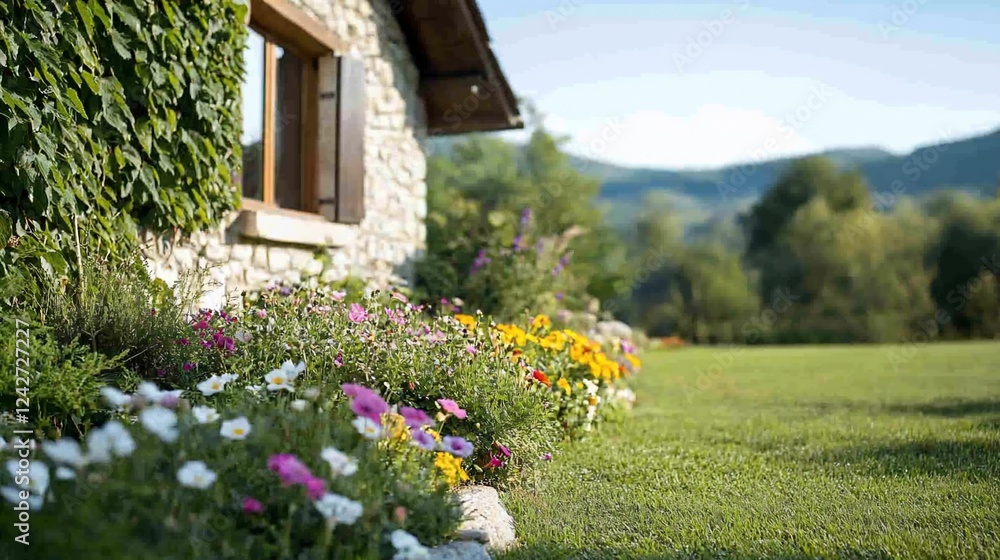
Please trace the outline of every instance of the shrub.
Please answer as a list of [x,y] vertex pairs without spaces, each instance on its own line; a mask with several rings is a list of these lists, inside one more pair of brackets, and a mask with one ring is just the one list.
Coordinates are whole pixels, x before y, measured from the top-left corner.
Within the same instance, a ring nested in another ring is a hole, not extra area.
[[[73,340],[62,342],[55,337],[51,328],[43,326],[35,321],[7,317],[0,321],[0,403],[4,411],[26,410],[23,414],[43,433],[51,437],[58,437],[62,434],[82,435],[93,420],[99,416],[100,410],[96,404],[100,388],[113,377],[121,364],[117,356],[107,356],[95,352]],[[21,345],[18,340],[28,342]]]
[[56,269],[77,261],[59,254],[74,252],[79,231],[89,232],[102,250],[124,255],[135,238],[136,227],[191,232],[216,224],[239,200],[231,178],[240,159],[239,136],[241,127],[239,105],[247,3],[235,0],[184,2],[177,0],[51,1],[15,0],[0,4],[0,65],[3,69],[3,90],[0,96],[0,206],[10,212],[11,232],[0,239],[0,278],[13,271],[22,238],[44,243],[48,250],[31,250],[27,261]]
[[[440,469],[434,469],[435,453],[385,437],[372,439],[361,436],[347,409],[335,405],[330,392],[308,392],[314,400],[299,400],[284,391],[255,395],[243,389],[228,387],[224,406],[193,408],[175,395],[148,384],[136,395],[108,392],[108,401],[138,415],[138,423],[132,426],[114,421],[90,432],[82,447],[75,440],[45,441],[30,464],[31,483],[13,480],[18,465],[11,459],[1,476],[3,497],[16,503],[24,500],[31,509],[30,546],[18,549],[32,558],[290,558],[385,558],[395,553],[392,532],[405,530],[425,545],[437,545],[454,532],[460,516]],[[17,512],[4,507],[3,522],[12,527]],[[4,547],[23,546],[5,538]],[[20,490],[29,490],[30,496],[16,496]]]

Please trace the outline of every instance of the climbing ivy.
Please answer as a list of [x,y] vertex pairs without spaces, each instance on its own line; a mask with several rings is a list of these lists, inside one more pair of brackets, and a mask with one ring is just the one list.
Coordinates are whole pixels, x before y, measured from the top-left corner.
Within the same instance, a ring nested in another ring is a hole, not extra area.
[[85,231],[85,242],[103,253],[122,254],[134,246],[138,229],[191,232],[217,224],[239,201],[232,179],[240,158],[240,91],[247,5],[237,0],[8,0],[0,3],[0,208],[7,210],[0,220],[0,278],[20,267],[18,261],[37,259],[43,267],[62,272],[72,268],[77,232]]

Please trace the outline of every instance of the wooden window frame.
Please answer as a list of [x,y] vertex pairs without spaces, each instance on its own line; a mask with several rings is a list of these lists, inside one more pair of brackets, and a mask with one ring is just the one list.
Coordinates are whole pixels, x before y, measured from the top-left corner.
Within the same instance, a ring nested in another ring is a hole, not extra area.
[[[318,82],[318,66],[320,57],[344,51],[344,45],[334,33],[317,22],[299,8],[284,0],[251,0],[247,25],[264,38],[264,119],[261,145],[262,157],[261,200],[244,198],[243,207],[252,210],[280,210],[284,214],[306,214],[312,219],[319,213],[317,182],[318,172],[319,89]],[[275,165],[277,86],[277,61],[276,50],[278,46],[303,59],[301,157],[302,161],[301,210],[285,209],[278,207],[275,200]]]

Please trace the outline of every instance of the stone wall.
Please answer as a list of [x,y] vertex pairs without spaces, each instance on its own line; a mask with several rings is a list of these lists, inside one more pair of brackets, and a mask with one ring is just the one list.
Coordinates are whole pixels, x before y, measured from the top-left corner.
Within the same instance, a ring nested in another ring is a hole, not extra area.
[[276,279],[296,281],[311,275],[330,282],[350,275],[365,278],[371,286],[402,285],[412,278],[412,261],[421,255],[425,247],[426,185],[426,162],[423,148],[427,130],[423,106],[417,94],[419,76],[388,0],[289,0],[334,31],[347,43],[351,52],[362,55],[365,59],[367,108],[365,146],[365,219],[357,226],[338,226],[351,229],[352,241],[339,248],[325,249],[327,259],[315,259],[318,248],[297,244],[267,242],[242,236],[236,225],[238,213],[232,214],[218,230],[199,233],[188,239],[144,238],[144,251],[152,273],[170,283],[183,271],[197,266],[210,268],[214,282],[205,305],[214,305],[243,288],[261,287]]

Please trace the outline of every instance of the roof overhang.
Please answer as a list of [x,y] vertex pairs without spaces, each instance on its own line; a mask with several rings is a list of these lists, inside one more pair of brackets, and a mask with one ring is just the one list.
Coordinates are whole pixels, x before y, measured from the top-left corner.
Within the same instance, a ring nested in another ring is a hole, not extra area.
[[424,100],[430,135],[447,135],[523,128],[517,100],[490,46],[490,41],[482,14],[475,0],[405,0],[393,6],[396,17],[406,37],[411,54],[421,76],[420,93]]

